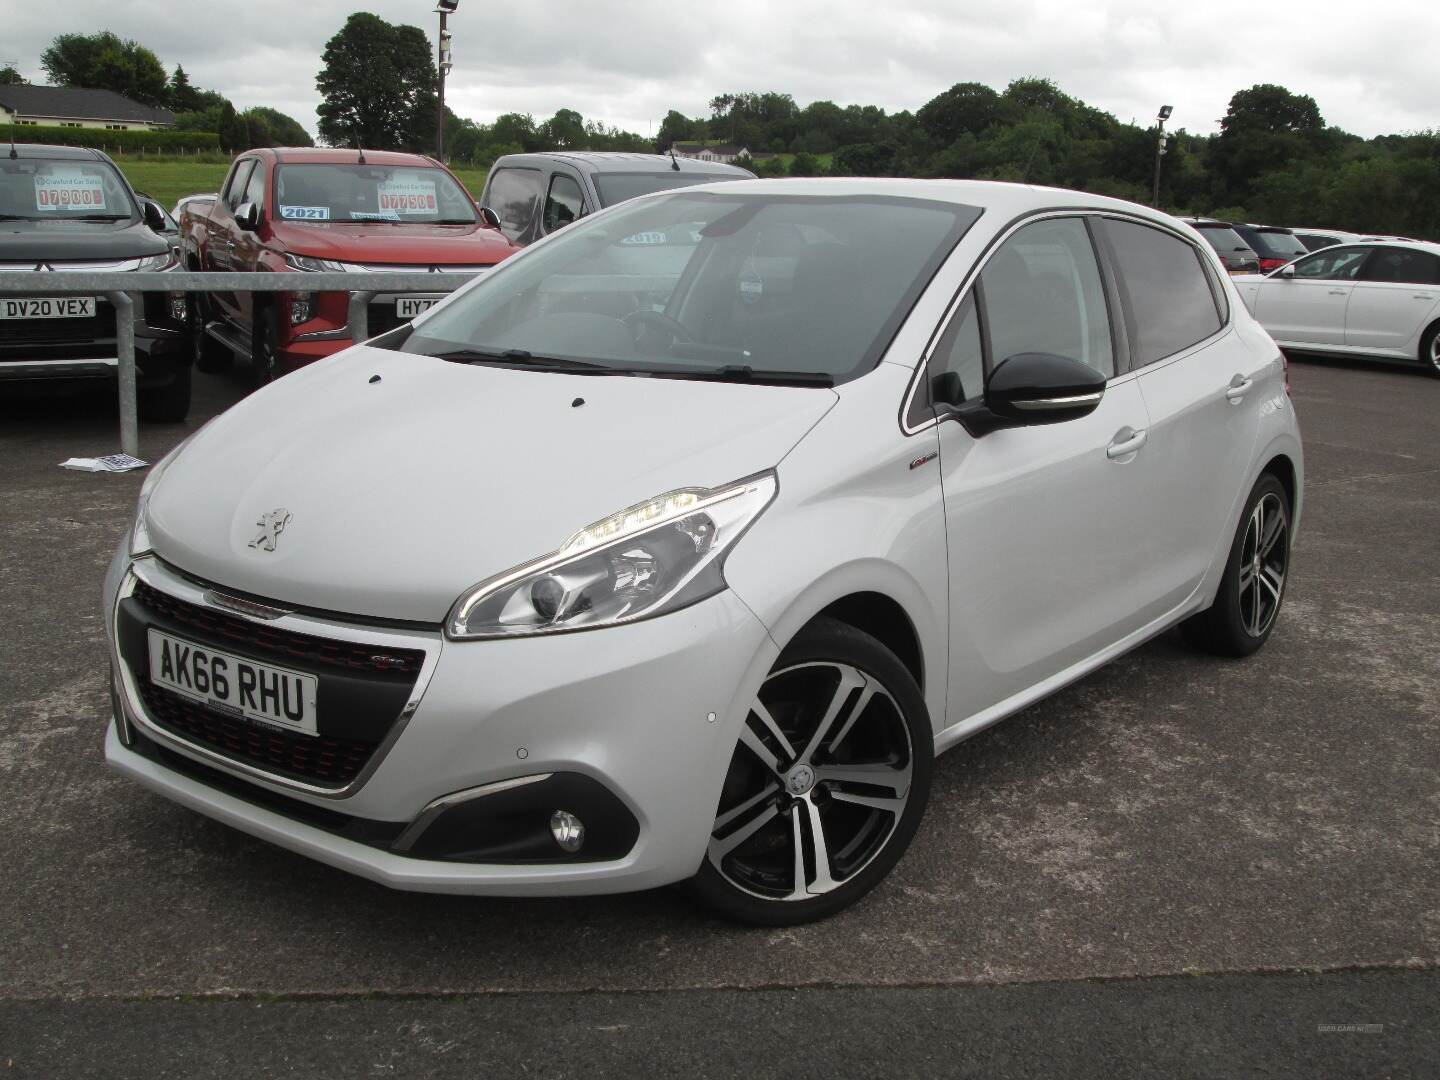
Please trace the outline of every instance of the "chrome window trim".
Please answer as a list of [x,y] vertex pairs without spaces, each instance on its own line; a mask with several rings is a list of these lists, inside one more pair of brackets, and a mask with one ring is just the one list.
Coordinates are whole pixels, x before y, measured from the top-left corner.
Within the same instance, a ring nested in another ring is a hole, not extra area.
[[[1217,257],[1208,244],[1197,245],[1193,239],[1166,223],[1140,215],[1102,208],[1075,207],[1044,210],[1018,218],[991,240],[981,256],[965,275],[927,342],[920,359],[914,366],[898,415],[902,433],[908,438],[940,425],[939,418],[932,418],[912,427],[907,421],[913,401],[939,341],[985,266],[1004,243],[1019,230],[1038,221],[1061,218],[1110,218],[1150,226],[1167,232],[1200,253],[1201,259],[1208,258],[1213,267]],[[1234,306],[1227,295],[1226,317],[1215,333],[1172,355],[1148,364],[1118,373],[1107,381],[1106,388],[1122,385],[1146,370],[1179,358],[1207,345],[1231,329]],[[1219,270],[1222,282],[1228,277],[1222,265]],[[1103,259],[1103,255],[1092,241],[1098,259]]]
[[[420,704],[437,667],[444,642],[439,627],[433,633],[369,627],[291,612],[272,619],[248,615],[244,611],[212,602],[207,595],[212,589],[181,576],[152,555],[131,562],[109,615],[111,659],[122,689],[120,699],[125,721],[157,743],[211,767],[286,794],[296,793],[336,801],[353,795],[369,780],[401,735]],[[119,652],[117,631],[120,602],[133,594],[136,582],[143,582],[156,590],[197,606],[238,617],[263,626],[383,648],[421,649],[425,657],[410,696],[387,735],[355,778],[342,787],[329,787],[280,776],[244,762],[237,761],[164,730],[145,713],[133,677]]]

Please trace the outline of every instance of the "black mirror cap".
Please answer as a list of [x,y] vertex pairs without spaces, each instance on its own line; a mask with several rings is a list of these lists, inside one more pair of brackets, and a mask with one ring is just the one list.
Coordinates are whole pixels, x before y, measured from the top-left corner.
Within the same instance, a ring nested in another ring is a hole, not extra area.
[[1079,418],[1093,412],[1104,395],[1106,377],[1089,366],[1071,358],[1047,353],[1021,353],[1008,357],[995,368],[985,387],[984,404],[991,413],[1013,425],[1051,424]]
[[500,219],[498,215],[494,210],[487,206],[481,206],[479,209],[480,216],[485,225],[494,229],[500,229],[501,225]]
[[247,231],[257,231],[260,224],[260,211],[257,205],[249,201],[240,205],[235,212],[235,219],[238,226]]
[[142,215],[146,225],[153,231],[157,233],[164,233],[166,226],[165,217],[161,208],[153,201],[141,198]]

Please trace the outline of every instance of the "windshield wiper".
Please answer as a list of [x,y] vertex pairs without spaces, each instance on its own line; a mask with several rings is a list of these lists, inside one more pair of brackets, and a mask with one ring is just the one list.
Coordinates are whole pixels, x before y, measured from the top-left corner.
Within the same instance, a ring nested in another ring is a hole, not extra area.
[[727,365],[717,368],[683,368],[655,372],[668,377],[712,381],[774,385],[833,387],[835,378],[826,372],[754,368],[749,365]]
[[438,220],[419,222],[421,224],[444,225],[463,225],[474,224],[476,219],[436,219]]
[[471,348],[423,355],[431,355],[447,361],[477,364],[492,364],[555,371],[572,371],[610,373],[618,370],[608,365],[557,357],[537,355],[523,349],[489,349]]
[[64,220],[94,222],[119,221],[129,220],[129,215],[78,215],[56,220]]

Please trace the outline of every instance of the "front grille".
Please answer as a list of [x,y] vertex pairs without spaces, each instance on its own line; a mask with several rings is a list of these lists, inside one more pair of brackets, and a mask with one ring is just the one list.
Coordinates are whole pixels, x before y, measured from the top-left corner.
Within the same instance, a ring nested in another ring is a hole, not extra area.
[[[263,625],[172,596],[138,580],[131,596],[121,602],[116,639],[150,721],[162,729],[197,746],[281,777],[329,788],[343,788],[358,778],[380,746],[386,741],[409,700],[425,658],[424,650],[334,640]],[[228,650],[252,660],[310,673],[317,679],[316,707],[319,733],[313,735],[289,731],[219,710],[151,682],[147,631],[150,627],[220,650]]]
[[320,638],[260,625],[241,618],[194,605],[163,593],[142,582],[136,582],[134,596],[146,608],[180,623],[235,644],[251,646],[253,651],[285,663],[383,673],[387,675],[408,676],[411,681],[420,671],[424,658],[423,651],[377,647],[373,645]]
[[140,694],[150,718],[167,730],[197,744],[276,774],[328,786],[342,787],[358,776],[376,747],[370,744],[316,736],[299,735],[274,729],[243,719],[231,718],[151,683],[147,676],[141,683]]
[[392,301],[384,303],[371,303],[367,309],[367,330],[370,337],[375,337],[409,323],[410,319],[397,317],[395,303]]

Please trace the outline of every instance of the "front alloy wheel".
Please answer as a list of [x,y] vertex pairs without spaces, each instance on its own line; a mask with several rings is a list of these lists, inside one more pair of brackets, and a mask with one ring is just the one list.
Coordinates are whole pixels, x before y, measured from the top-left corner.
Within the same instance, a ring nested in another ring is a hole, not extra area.
[[734,919],[769,925],[795,924],[831,914],[858,899],[888,873],[910,842],[928,797],[932,743],[923,700],[912,676],[891,652],[870,636],[842,623],[819,619],[781,657],[752,702],[727,773],[704,865],[692,884],[702,899]]

